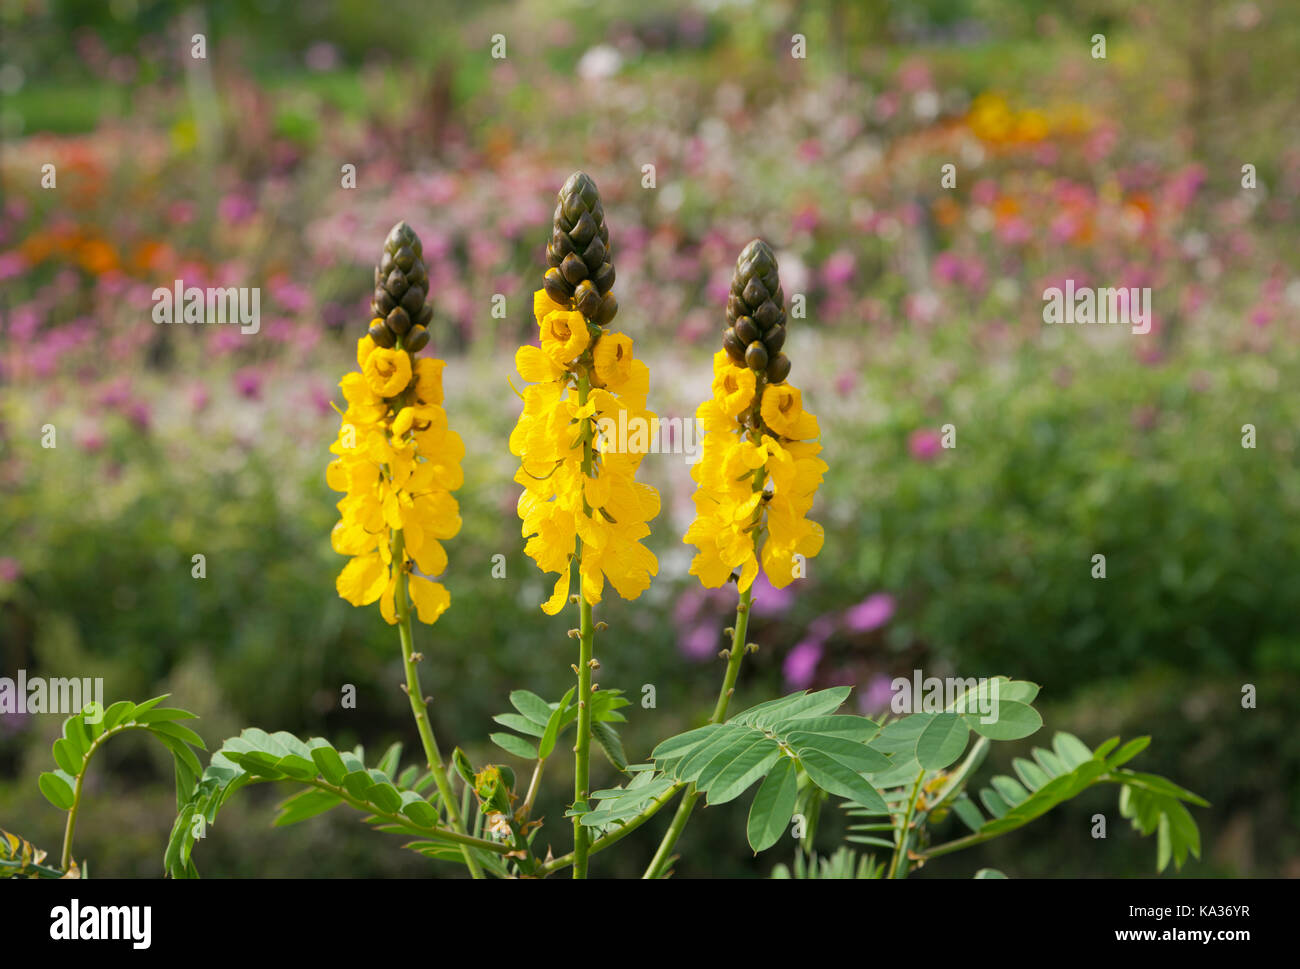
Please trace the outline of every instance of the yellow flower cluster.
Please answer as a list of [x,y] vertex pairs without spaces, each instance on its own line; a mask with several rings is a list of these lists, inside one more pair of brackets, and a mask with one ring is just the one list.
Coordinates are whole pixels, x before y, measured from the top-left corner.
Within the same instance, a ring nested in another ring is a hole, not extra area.
[[541,607],[550,616],[561,611],[569,595],[577,540],[581,540],[580,572],[584,597],[590,605],[600,601],[606,577],[621,597],[632,600],[648,587],[659,566],[654,555],[639,542],[651,532],[647,523],[659,513],[660,499],[655,489],[634,480],[642,455],[622,446],[612,435],[596,433],[597,428],[649,426],[656,416],[645,410],[649,368],[633,356],[633,341],[622,333],[600,331],[592,346],[593,333],[582,313],[557,303],[542,289],[534,294],[534,312],[540,328],[540,347],[522,346],[516,354],[516,368],[529,386],[523,391],[524,408],[510,438],[510,451],[522,460],[514,480],[525,488],[517,504],[527,553],[544,572],[560,573],[552,596]]
[[967,123],[975,135],[984,141],[996,144],[1022,144],[1042,141],[1051,134],[1051,126],[1046,114],[1032,109],[1017,111],[1000,95],[986,92],[975,98],[967,118]]
[[438,576],[448,563],[441,541],[455,536],[461,527],[458,505],[450,493],[461,486],[464,446],[459,436],[449,428],[443,404],[442,361],[423,357],[414,363],[408,351],[379,347],[366,335],[358,341],[357,360],[362,372],[347,373],[340,385],[347,403],[338,437],[329,450],[338,457],[327,467],[329,487],[347,494],[337,505],[342,517],[331,533],[334,550],[351,557],[335,583],[340,596],[357,607],[380,601],[382,615],[390,625],[398,621],[396,601],[399,578],[407,578],[410,597],[422,622],[433,624],[451,602],[444,586],[422,576]]
[[795,554],[810,558],[820,551],[824,538],[821,526],[805,519],[827,466],[819,457],[819,429],[815,416],[803,409],[800,391],[786,382],[759,386],[760,374],[735,363],[724,349],[714,355],[713,397],[699,406],[697,417],[705,431],[700,459],[691,470],[698,487],[694,497],[697,516],[683,540],[699,549],[689,570],[708,588],[722,587],[735,569],[740,569],[739,592],[749,590],[758,572],[761,557],[755,552],[762,537],[761,565],[774,588],[784,588],[796,577]]

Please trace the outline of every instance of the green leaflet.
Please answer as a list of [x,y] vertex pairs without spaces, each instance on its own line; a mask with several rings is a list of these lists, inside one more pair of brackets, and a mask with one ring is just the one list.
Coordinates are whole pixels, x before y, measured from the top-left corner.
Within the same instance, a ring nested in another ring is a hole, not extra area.
[[747,820],[747,836],[750,846],[756,854],[774,845],[788,825],[793,814],[798,792],[797,770],[791,758],[782,757],[775,763],[757,792]]
[[[536,694],[526,690],[514,690],[508,699],[518,712],[500,714],[493,717],[493,721],[532,740],[527,740],[499,732],[491,734],[489,739],[508,753],[526,759],[546,759],[552,754],[564,730],[577,722],[578,706],[574,699],[575,687],[570,689],[558,703],[549,703]],[[590,700],[593,725],[593,736],[608,759],[621,770],[627,765],[621,742],[615,729],[607,724],[626,722],[626,717],[619,710],[630,705],[620,689],[595,691]]]
[[[804,692],[764,703],[739,713],[725,723],[705,725],[659,743],[651,755],[663,775],[684,783],[693,783],[709,804],[724,803],[736,798],[775,767],[794,770],[796,783],[800,767],[821,789],[874,809],[886,810],[883,798],[863,773],[888,770],[892,763],[887,754],[865,743],[879,733],[879,727],[868,718],[833,714],[849,692],[845,687],[811,693]],[[794,757],[782,757],[782,750]]]
[[953,713],[936,714],[917,738],[916,753],[919,766],[931,770],[942,769],[957,761],[963,753],[969,740],[970,729],[961,717]]

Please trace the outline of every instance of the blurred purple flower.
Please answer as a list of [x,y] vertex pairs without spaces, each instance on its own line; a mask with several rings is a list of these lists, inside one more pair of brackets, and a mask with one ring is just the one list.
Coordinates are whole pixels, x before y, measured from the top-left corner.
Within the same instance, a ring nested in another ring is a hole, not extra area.
[[269,282],[268,287],[273,298],[282,306],[291,313],[302,313],[311,303],[311,294],[307,289],[284,276],[277,276]]
[[679,640],[678,645],[681,652],[690,659],[698,661],[706,660],[716,652],[719,630],[716,622],[708,621],[696,625],[689,629]]
[[263,379],[259,371],[251,367],[246,367],[236,372],[232,378],[237,392],[247,399],[256,400],[260,399]]
[[197,213],[197,206],[192,202],[184,200],[171,203],[167,208],[166,218],[168,222],[177,225],[185,225],[193,221]]
[[331,402],[332,396],[328,388],[323,383],[316,382],[309,389],[310,402],[318,414],[325,415],[332,411]]
[[783,664],[783,674],[788,688],[798,690],[805,689],[813,682],[818,664],[822,656],[823,648],[820,641],[804,640],[791,649],[787,655]]
[[895,610],[895,599],[887,593],[876,593],[850,609],[845,616],[846,625],[852,631],[860,633],[869,632],[882,626],[889,621]]
[[869,715],[889,709],[893,694],[891,678],[885,674],[881,673],[872,676],[864,689],[860,690],[857,697],[859,710],[863,715]]
[[9,330],[11,338],[15,343],[28,341],[35,335],[40,326],[40,315],[35,306],[29,303],[15,308],[9,320]]
[[909,450],[913,458],[920,461],[930,461],[938,455],[941,449],[941,439],[939,433],[933,430],[924,428],[913,431],[909,438]]
[[97,425],[91,425],[81,430],[77,437],[77,444],[88,453],[95,453],[102,449],[106,441],[105,435]]
[[233,193],[222,198],[218,207],[220,218],[225,222],[232,224],[238,224],[247,220],[256,212],[256,205],[249,197],[239,194]]
[[20,252],[14,251],[0,254],[0,281],[20,275],[26,267],[26,259]]
[[779,590],[771,585],[764,573],[760,571],[752,586],[753,600],[753,615],[765,618],[785,614],[796,599],[792,585]]
[[338,49],[332,44],[322,41],[314,43],[308,47],[304,55],[304,62],[308,69],[315,72],[325,72],[335,69],[340,61]]
[[125,411],[125,416],[139,431],[148,431],[152,423],[152,413],[150,407],[145,401],[136,399],[130,402]]
[[823,281],[827,287],[834,288],[846,285],[853,280],[855,269],[855,261],[853,255],[848,251],[842,249],[830,254],[822,268]]
[[98,403],[103,407],[109,409],[120,409],[125,407],[131,399],[131,385],[128,377],[123,376],[116,379],[107,384],[100,392],[98,396]]

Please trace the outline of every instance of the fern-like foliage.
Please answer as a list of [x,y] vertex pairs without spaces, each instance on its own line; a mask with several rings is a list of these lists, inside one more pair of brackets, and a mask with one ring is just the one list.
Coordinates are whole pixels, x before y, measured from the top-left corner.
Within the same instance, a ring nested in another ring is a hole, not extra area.
[[[304,741],[284,731],[271,734],[256,728],[247,728],[237,737],[226,740],[196,784],[191,798],[180,807],[164,857],[164,868],[174,878],[198,877],[192,850],[217,818],[220,808],[237,791],[250,784],[283,781],[304,788],[281,804],[275,824],[282,827],[313,817],[344,803],[364,812],[377,830],[416,837],[409,847],[429,857],[461,858],[458,837],[448,824],[437,791],[429,791],[433,778],[412,766],[398,774],[401,744],[392,745],[374,768],[365,766],[363,748],[340,752],[322,737]],[[500,876],[507,873],[502,857],[509,848],[476,838],[473,850],[484,869]]]

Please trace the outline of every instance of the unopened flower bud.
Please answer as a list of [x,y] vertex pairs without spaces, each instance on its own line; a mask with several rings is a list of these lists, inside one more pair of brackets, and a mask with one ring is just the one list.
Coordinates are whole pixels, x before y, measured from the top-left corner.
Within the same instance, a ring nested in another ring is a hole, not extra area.
[[411,353],[416,353],[423,349],[429,342],[429,334],[426,327],[417,325],[412,327],[404,339],[404,346],[407,351]]

